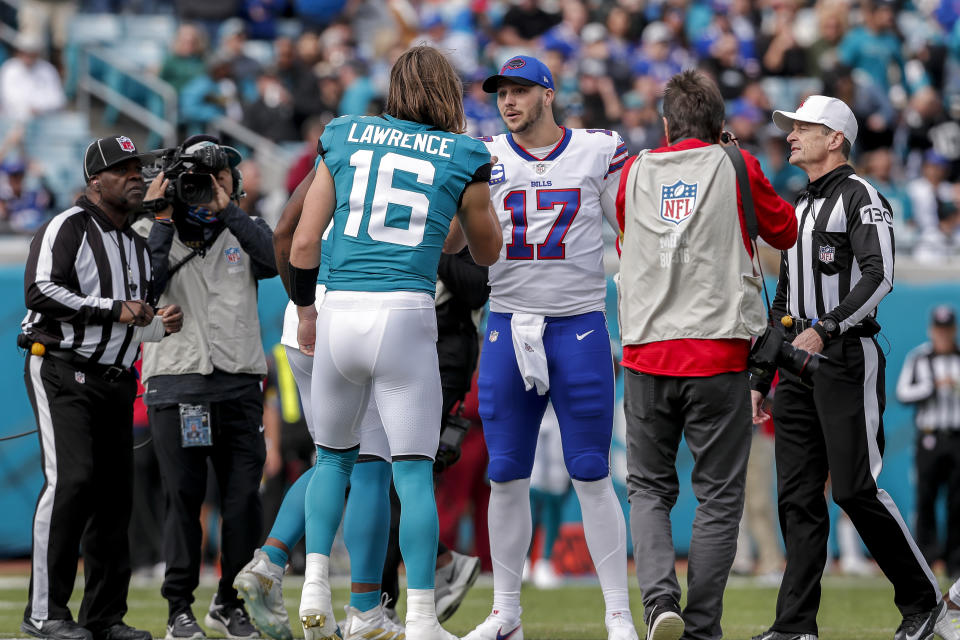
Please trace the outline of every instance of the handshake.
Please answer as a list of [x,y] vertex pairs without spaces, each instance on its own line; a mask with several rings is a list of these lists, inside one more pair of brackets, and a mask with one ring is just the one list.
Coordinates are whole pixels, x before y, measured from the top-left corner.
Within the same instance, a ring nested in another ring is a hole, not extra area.
[[141,300],[122,301],[122,309],[118,322],[135,326],[134,339],[143,342],[159,341],[166,335],[178,332],[182,328],[183,320],[183,313],[179,306],[173,304],[155,309],[148,303]]

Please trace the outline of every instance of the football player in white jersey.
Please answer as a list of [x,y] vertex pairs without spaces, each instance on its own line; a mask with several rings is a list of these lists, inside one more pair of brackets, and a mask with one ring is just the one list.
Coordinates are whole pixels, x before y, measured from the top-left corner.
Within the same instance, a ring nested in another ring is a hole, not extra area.
[[489,509],[490,546],[494,572],[493,613],[464,640],[522,640],[520,580],[532,533],[529,491],[537,434],[549,398],[559,420],[565,463],[580,501],[587,544],[597,570],[606,605],[605,621],[609,640],[637,640],[630,609],[627,584],[626,525],[611,479],[608,461],[613,422],[614,394],[613,358],[604,314],[606,285],[603,263],[602,224],[604,216],[615,229],[615,203],[619,174],[628,153],[619,135],[612,131],[573,129],[558,126],[553,115],[554,85],[550,70],[536,58],[517,55],[483,83],[484,91],[497,94],[498,109],[510,133],[481,139],[499,162],[493,166],[490,185],[492,203],[499,216],[504,240],[499,261],[490,268],[491,308],[478,376],[479,408],[490,458],[488,473],[492,487]]

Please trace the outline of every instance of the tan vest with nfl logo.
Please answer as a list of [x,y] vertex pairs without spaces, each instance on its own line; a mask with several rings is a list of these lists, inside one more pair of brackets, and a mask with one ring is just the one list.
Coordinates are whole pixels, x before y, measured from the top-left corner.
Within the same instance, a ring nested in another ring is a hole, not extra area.
[[625,221],[619,282],[619,310],[622,344],[637,345],[666,340],[747,338],[763,333],[767,317],[761,296],[761,283],[744,245],[738,213],[735,168],[722,148],[716,145],[666,153],[641,152],[625,177]]

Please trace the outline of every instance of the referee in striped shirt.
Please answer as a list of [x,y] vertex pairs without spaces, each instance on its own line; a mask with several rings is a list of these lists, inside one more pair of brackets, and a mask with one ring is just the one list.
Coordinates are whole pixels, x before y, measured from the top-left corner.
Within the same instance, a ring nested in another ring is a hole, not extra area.
[[[38,424],[44,480],[33,520],[31,582],[21,631],[49,640],[150,640],[150,633],[123,624],[130,573],[128,531],[132,499],[132,414],[137,381],[131,369],[143,339],[157,340],[180,329],[183,313],[173,305],[155,311],[148,303],[152,269],[146,242],[130,230],[129,216],[139,209],[145,194],[141,156],[128,136],[112,136],[91,142],[84,156],[85,191],[74,206],[55,216],[33,237],[25,269],[25,301],[27,310],[18,344],[28,349],[25,366],[25,382]],[[67,607],[77,571],[77,554],[82,545],[86,581],[77,624]]]
[[[758,640],[816,640],[820,582],[826,561],[829,521],[824,489],[829,473],[834,501],[847,513],[876,562],[895,588],[894,602],[904,618],[894,636],[895,640],[929,639],[945,613],[938,585],[891,497],[876,484],[882,465],[885,358],[874,337],[880,328],[876,320],[877,305],[893,287],[894,237],[889,203],[847,163],[858,124],[850,108],[839,99],[812,95],[794,112],[774,112],[774,123],[789,134],[790,163],[806,171],[810,182],[796,204],[799,231],[796,246],[782,253],[780,276],[771,316],[773,321],[784,323],[794,347],[824,355],[810,389],[781,367],[774,408],[779,517],[786,548],[786,568],[778,596],[775,622]],[[754,390],[754,419],[760,419],[761,394]]]
[[[957,344],[956,313],[950,306],[942,305],[933,310],[929,332],[930,341],[911,350],[905,360],[896,389],[897,397],[902,403],[915,405],[917,434],[915,453],[917,514],[916,537],[918,546],[930,564],[942,557],[946,560],[947,574],[954,578],[960,577],[960,348]],[[940,547],[937,533],[936,502],[939,491],[944,485],[947,489],[947,533],[945,547]]]

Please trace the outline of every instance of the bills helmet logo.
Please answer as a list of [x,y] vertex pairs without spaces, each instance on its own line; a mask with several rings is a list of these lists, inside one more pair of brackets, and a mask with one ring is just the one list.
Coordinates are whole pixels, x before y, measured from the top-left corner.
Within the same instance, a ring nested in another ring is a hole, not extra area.
[[233,264],[238,264],[240,261],[240,252],[239,248],[235,247],[231,247],[224,250],[224,255],[228,263]]
[[501,73],[507,70],[512,70],[519,69],[525,66],[526,62],[521,58],[514,58],[508,61],[502,66]]
[[679,180],[671,185],[661,185],[661,198],[660,217],[667,221],[678,225],[688,219],[693,214],[697,196],[698,183],[689,184]]
[[835,259],[835,247],[827,245],[819,247],[819,260],[824,263],[833,263]]
[[136,152],[136,148],[132,140],[125,136],[121,136],[116,138],[116,140],[122,150],[128,152],[132,153]]

